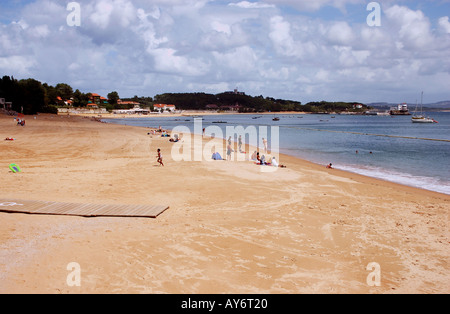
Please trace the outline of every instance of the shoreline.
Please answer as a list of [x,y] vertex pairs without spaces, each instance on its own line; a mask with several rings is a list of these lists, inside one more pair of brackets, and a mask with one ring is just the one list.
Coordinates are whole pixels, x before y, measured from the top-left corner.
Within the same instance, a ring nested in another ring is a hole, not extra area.
[[[14,142],[0,141],[1,186],[0,199],[22,199],[93,204],[167,204],[171,207],[156,219],[130,219],[61,217],[0,213],[0,293],[153,293],[195,294],[210,293],[227,294],[254,293],[285,294],[308,293],[355,293],[370,294],[393,293],[449,293],[448,214],[450,199],[447,195],[389,182],[322,166],[280,153],[280,158],[288,168],[261,174],[259,166],[244,162],[175,162],[169,157],[174,145],[166,138],[146,136],[145,128],[96,122],[84,118],[41,115],[35,120],[28,117],[26,127],[16,126],[10,117],[0,117],[0,136],[16,138]],[[82,287],[69,287],[65,281],[69,273],[66,269],[70,262],[79,263],[82,271]],[[365,269],[372,262],[379,263],[382,273],[380,288],[369,286],[366,281],[370,272]],[[22,167],[23,172],[15,175],[4,167],[13,161]],[[166,167],[156,166],[156,148],[162,149]]]
[[[417,186],[400,183],[395,181],[391,181],[387,179],[377,177],[363,174],[353,171],[335,168],[331,170],[340,171],[349,175],[356,175],[372,179],[379,180],[383,182],[390,183],[400,186],[417,189],[422,191],[435,193],[449,197],[450,195],[445,193],[429,189],[422,188]],[[289,157],[295,158],[302,162],[307,162],[317,166],[325,168],[326,166],[297,156],[286,154],[279,153],[280,158],[279,162],[281,162],[281,156],[284,156],[284,158]],[[156,128],[139,126],[136,127],[149,130],[156,130]],[[226,148],[226,138],[223,138],[223,147]],[[251,147],[251,151],[258,151],[258,148],[254,147]],[[226,156],[225,151],[222,152],[222,157]],[[170,134],[173,130],[165,130]],[[236,147],[237,143],[233,141],[234,145],[232,146]],[[110,118],[100,118],[103,119],[108,119]],[[170,115],[166,117],[171,117]],[[103,123],[108,123],[107,121]],[[118,125],[117,123],[113,125]],[[196,134],[191,134],[194,135]]]
[[148,115],[136,114],[114,114],[110,113],[106,114],[83,114],[63,113],[59,113],[58,116],[68,116],[106,119],[112,119],[135,118],[150,118],[173,117],[186,117],[205,116],[228,115],[307,115],[313,113],[301,112],[275,112],[253,113],[225,112],[198,111],[197,111],[186,111],[182,112],[174,113],[150,114]]

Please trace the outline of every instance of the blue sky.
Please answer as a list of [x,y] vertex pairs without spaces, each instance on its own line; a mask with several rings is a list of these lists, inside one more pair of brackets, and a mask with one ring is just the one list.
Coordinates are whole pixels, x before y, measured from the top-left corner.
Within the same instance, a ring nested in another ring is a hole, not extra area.
[[238,88],[248,94],[298,100],[304,103],[317,100],[375,102],[415,102],[421,91],[425,91],[425,103],[450,99],[450,53],[450,0],[419,1],[379,0],[381,11],[381,27],[370,27],[366,22],[368,0],[263,0],[259,1],[223,0],[80,0],[81,27],[67,26],[67,1],[47,0],[14,0],[0,2],[0,75],[12,75],[18,79],[31,77],[50,84],[65,83],[84,92],[94,92],[104,95],[112,91],[118,91],[121,97],[150,96],[166,92],[200,92],[217,93]]

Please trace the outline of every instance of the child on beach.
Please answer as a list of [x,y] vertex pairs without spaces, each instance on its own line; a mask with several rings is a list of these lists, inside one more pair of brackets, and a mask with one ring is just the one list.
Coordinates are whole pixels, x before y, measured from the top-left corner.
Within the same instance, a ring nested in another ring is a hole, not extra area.
[[157,159],[158,157],[157,162],[162,166],[164,166],[162,158],[161,150],[159,148],[157,151]]
[[233,150],[230,144],[228,144],[227,147],[227,160],[230,161],[231,161],[231,154],[233,151]]
[[260,156],[259,151],[257,154],[257,164],[260,165],[266,165],[265,159],[265,155]]

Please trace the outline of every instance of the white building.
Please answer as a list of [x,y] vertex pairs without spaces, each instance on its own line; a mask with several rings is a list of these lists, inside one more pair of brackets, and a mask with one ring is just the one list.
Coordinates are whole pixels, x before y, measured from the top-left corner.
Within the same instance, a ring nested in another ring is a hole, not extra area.
[[116,114],[138,114],[147,115],[151,112],[150,111],[149,109],[142,109],[139,105],[135,105],[133,109],[123,109],[113,110],[113,113]]
[[173,112],[172,113],[176,111],[176,107],[175,105],[161,104],[155,104],[154,107],[155,110],[158,110],[162,112],[167,111]]

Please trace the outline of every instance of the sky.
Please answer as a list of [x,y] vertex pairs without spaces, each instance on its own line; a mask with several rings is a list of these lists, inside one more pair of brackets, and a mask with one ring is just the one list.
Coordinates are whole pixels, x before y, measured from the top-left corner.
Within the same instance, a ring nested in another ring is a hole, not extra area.
[[[380,102],[399,103],[420,101],[420,93],[424,91],[424,103],[450,100],[450,0],[409,1],[395,0],[368,1],[362,0],[144,0],[82,0],[76,1],[44,0],[1,0],[0,5],[0,75],[13,76],[17,79],[33,78],[51,85],[66,83],[83,92],[97,93],[105,96],[112,91],[117,91],[122,98],[149,96],[165,93],[202,92],[215,94],[236,89],[250,95],[296,100],[305,103],[312,101],[356,101],[364,103]],[[368,6],[372,2],[379,7]]]

